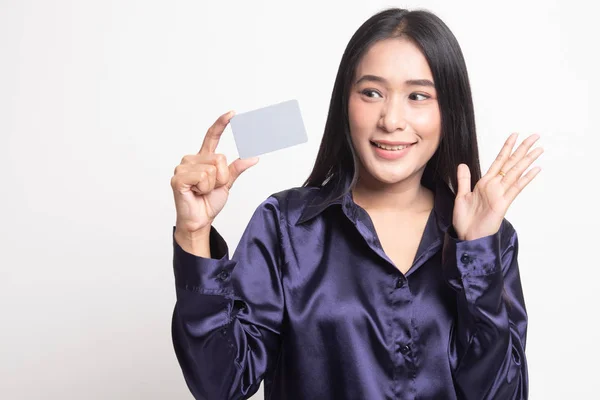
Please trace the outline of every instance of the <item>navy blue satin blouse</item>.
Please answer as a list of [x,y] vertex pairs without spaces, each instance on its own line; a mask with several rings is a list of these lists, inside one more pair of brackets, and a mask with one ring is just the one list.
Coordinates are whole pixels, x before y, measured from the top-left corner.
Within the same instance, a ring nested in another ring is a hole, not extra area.
[[254,394],[264,380],[265,399],[474,399],[527,399],[528,379],[525,352],[527,317],[517,263],[518,242],[516,232],[506,219],[497,234],[471,241],[459,241],[451,225],[454,196],[448,187],[440,183],[434,189],[435,201],[411,269],[404,276],[384,253],[368,213],[354,202],[350,193],[334,201],[326,201],[326,188],[296,188],[270,196],[254,213],[231,260],[224,239],[213,228],[211,232],[211,260],[186,253],[174,240],[174,268],[177,300],[171,325],[174,348],[190,392],[198,399],[245,399]]

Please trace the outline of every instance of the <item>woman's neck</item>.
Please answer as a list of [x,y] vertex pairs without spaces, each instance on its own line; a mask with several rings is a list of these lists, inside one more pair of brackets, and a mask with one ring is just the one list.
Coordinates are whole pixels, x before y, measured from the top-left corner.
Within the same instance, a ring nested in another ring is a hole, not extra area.
[[421,185],[421,178],[420,174],[417,174],[395,184],[388,184],[376,181],[373,179],[359,179],[355,187],[352,191],[353,200],[360,206],[368,211],[391,212],[399,213],[410,212],[426,212],[431,210],[433,206],[433,193],[428,189]]

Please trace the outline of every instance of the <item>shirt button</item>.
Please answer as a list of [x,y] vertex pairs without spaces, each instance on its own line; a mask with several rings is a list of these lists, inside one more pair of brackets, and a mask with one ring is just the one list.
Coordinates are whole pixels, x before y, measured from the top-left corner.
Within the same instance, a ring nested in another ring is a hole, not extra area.
[[224,280],[228,279],[230,275],[229,272],[225,271],[222,271],[218,276],[218,277],[220,280]]
[[467,253],[463,253],[460,260],[463,264],[467,264],[471,262],[471,258]]
[[401,353],[405,355],[409,353],[410,351],[410,346],[408,345],[403,345],[405,346],[401,346],[400,351]]
[[403,277],[399,277],[396,282],[396,288],[402,288],[404,285],[404,279]]

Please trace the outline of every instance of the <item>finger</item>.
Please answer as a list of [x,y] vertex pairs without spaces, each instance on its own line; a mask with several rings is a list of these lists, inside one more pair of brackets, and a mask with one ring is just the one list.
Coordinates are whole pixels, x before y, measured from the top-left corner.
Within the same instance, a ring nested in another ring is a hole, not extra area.
[[512,202],[517,196],[535,177],[541,171],[541,167],[537,166],[537,167],[533,168],[529,171],[510,187],[505,194],[505,198]]
[[204,155],[213,154],[215,151],[219,142],[221,136],[226,127],[234,115],[234,111],[230,111],[222,115],[218,118],[215,122],[208,130],[204,138],[202,146],[199,153]]
[[212,158],[214,158],[209,155],[210,156],[205,156],[197,154],[192,154],[194,155],[187,155],[182,158],[179,165],[177,167],[187,166],[193,169],[195,165],[205,164],[209,164],[213,163]]
[[208,175],[208,187],[212,190],[214,189],[216,185],[217,167],[215,166],[210,166],[206,171]]
[[502,183],[507,186],[514,184],[522,175],[543,152],[545,150],[540,147],[535,149],[530,152],[524,157],[519,160],[518,163],[508,170],[506,174],[501,180]]
[[[199,178],[198,182],[190,187],[192,191],[201,195],[207,194],[213,191],[215,186],[215,173],[208,170],[199,172]],[[212,171],[216,170],[213,167]]]
[[176,170],[182,170],[183,167],[189,167],[189,169],[193,169],[198,165],[213,165],[217,166],[220,158],[224,158],[225,156],[221,154],[202,155],[198,154],[192,155],[187,155],[183,157],[180,163],[176,168]]
[[509,136],[501,150],[495,160],[490,167],[486,175],[493,177],[497,175],[501,168],[509,157],[516,142],[518,135],[517,133],[514,133]]
[[203,171],[198,174],[198,182],[190,187],[191,191],[192,191],[198,194],[203,195],[210,193],[214,188],[214,186],[211,186],[209,177],[207,172]]
[[234,183],[241,174],[246,170],[254,165],[260,160],[257,156],[252,158],[244,159],[238,159],[233,162],[229,165],[229,169],[230,175],[227,187],[231,188]]
[[215,186],[218,187],[228,184],[230,177],[230,173],[229,168],[227,164],[227,160],[225,156],[221,154],[217,154],[215,160],[215,165],[217,170],[216,173],[216,181]]
[[201,194],[209,193],[212,189],[208,177],[207,171],[190,171],[174,175],[171,180],[171,185],[174,191],[181,193],[185,193],[191,191]]
[[185,165],[181,165],[177,167],[174,175],[171,181],[174,190],[181,192],[185,192],[191,190],[200,194],[205,194],[213,190],[216,178],[216,168],[214,165],[204,164],[200,164],[193,167]]
[[194,164],[198,162],[194,161],[200,157],[197,155],[186,155],[181,159],[180,164],[183,165],[190,164]]
[[540,136],[536,134],[531,135],[521,143],[517,149],[506,161],[502,166],[500,170],[507,174],[511,168],[512,168],[524,158],[534,143],[538,140]]
[[469,168],[466,164],[459,164],[457,171],[457,178],[458,186],[456,195],[459,197],[465,196],[466,194],[470,193],[471,189],[471,176]]

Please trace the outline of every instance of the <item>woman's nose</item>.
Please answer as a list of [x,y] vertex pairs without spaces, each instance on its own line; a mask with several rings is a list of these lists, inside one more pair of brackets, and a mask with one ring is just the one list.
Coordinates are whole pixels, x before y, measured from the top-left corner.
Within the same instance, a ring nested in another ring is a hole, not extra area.
[[393,100],[389,100],[382,109],[381,121],[381,125],[384,130],[391,133],[397,130],[403,130],[406,128],[406,124],[405,113],[402,104],[398,101]]

